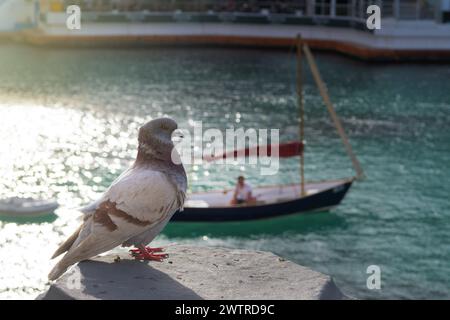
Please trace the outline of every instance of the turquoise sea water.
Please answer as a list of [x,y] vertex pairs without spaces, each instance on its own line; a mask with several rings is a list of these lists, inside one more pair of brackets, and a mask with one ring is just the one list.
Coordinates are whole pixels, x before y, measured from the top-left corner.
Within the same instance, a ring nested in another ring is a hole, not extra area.
[[[0,48],[0,196],[29,195],[57,198],[61,205],[54,216],[38,220],[0,219],[0,298],[33,298],[47,287],[46,276],[52,264],[49,257],[59,243],[73,231],[79,222],[79,214],[71,209],[96,198],[131,162],[135,154],[137,128],[146,121],[165,114],[176,119],[182,128],[189,128],[193,121],[203,121],[203,128],[280,128],[281,141],[295,139],[297,133],[295,97],[295,62],[293,54],[271,51],[218,49],[162,49],[140,50],[118,49],[78,50],[32,48],[2,44]],[[157,240],[161,244],[172,242],[268,250],[301,264],[332,275],[338,285],[346,294],[359,298],[450,298],[449,252],[450,238],[450,65],[370,64],[335,55],[319,54],[316,59],[333,100],[368,178],[354,185],[341,205],[332,211],[257,222],[214,224],[171,224]],[[307,125],[306,171],[308,180],[346,177],[352,174],[351,166],[309,74],[305,78]],[[190,167],[190,189],[194,191],[231,187],[236,176],[243,172],[253,186],[298,182],[297,158],[282,161],[279,175],[260,177],[258,168],[250,166],[235,167],[209,166]],[[366,269],[370,264],[381,267],[382,290],[368,290],[366,286]]]

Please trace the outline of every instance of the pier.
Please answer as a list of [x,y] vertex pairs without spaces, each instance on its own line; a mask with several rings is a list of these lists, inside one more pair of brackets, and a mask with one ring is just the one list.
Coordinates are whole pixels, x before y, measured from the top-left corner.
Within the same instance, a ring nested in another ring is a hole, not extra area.
[[48,291],[37,299],[51,300],[58,299],[106,300],[110,299],[123,300],[129,299],[184,300],[216,299],[221,300],[271,300],[299,299],[306,300],[335,300],[348,299],[336,286],[331,277],[294,263],[268,252],[219,248],[186,246],[177,245],[168,248],[169,258],[162,263],[156,262],[151,263],[135,261],[126,253],[108,255],[80,263],[51,285]]

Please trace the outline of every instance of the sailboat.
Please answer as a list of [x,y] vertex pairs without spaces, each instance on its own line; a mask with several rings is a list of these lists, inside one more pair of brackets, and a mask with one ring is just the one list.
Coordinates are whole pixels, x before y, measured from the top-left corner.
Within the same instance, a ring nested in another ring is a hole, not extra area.
[[[183,212],[178,212],[173,216],[172,221],[197,222],[217,222],[255,220],[272,218],[315,211],[326,211],[340,204],[355,180],[362,178],[364,174],[360,164],[353,151],[341,122],[336,113],[330,99],[325,85],[320,74],[314,58],[307,44],[303,42],[299,34],[296,41],[297,51],[297,94],[299,126],[299,141],[293,141],[274,146],[275,145],[264,146],[270,152],[271,148],[278,147],[280,158],[299,156],[300,161],[300,184],[269,186],[254,188],[252,194],[257,200],[248,204],[234,205],[230,204],[235,190],[224,190],[194,193],[188,195]],[[305,182],[304,175],[304,104],[302,82],[302,62],[303,54],[309,66],[313,77],[333,122],[355,169],[357,175],[336,180],[313,182]],[[248,147],[244,152],[234,151],[222,154],[219,158],[234,157],[238,155],[248,156],[252,150]],[[262,146],[257,146],[257,154]]]

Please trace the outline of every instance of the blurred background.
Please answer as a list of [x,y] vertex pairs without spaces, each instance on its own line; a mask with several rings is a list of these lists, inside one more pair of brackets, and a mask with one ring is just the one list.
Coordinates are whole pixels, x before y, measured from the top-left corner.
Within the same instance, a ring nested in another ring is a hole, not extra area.
[[[332,100],[368,178],[356,183],[340,206],[331,211],[255,222],[229,223],[171,223],[156,241],[163,245],[171,242],[267,250],[303,265],[331,275],[344,293],[357,298],[449,299],[450,295],[448,247],[450,240],[449,168],[450,116],[450,1],[401,0],[365,1],[348,0],[248,1],[209,0],[185,1],[101,1],[66,1],[0,0],[0,198],[25,197],[56,200],[60,206],[53,214],[35,218],[0,215],[0,299],[32,299],[49,287],[46,278],[53,262],[48,259],[56,248],[79,224],[80,215],[75,208],[96,199],[133,160],[136,154],[138,128],[148,120],[162,116],[174,117],[182,128],[190,128],[195,121],[203,121],[203,128],[279,128],[281,141],[296,140],[298,131],[297,122],[295,37],[299,32],[312,49]],[[334,179],[352,175],[352,169],[305,63],[304,85],[306,121],[305,163],[307,180]],[[252,186],[298,183],[298,159],[282,160],[279,175],[261,177],[257,166],[188,166],[190,192],[233,188],[237,176],[243,173]],[[81,6],[81,30],[69,30],[66,26],[66,7],[72,4]],[[366,268],[374,263],[382,269],[382,290],[368,290]],[[368,30],[366,7],[377,3],[381,9],[381,30]]]

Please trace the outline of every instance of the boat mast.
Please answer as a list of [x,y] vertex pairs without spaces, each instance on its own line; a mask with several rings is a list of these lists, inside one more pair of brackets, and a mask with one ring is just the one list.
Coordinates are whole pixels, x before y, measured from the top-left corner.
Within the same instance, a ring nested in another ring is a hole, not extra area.
[[345,147],[347,153],[351,159],[354,168],[357,174],[358,179],[365,177],[361,166],[353,151],[343,127],[335,111],[328,94],[326,86],[321,77],[313,56],[307,44],[303,44],[303,48],[307,61],[309,65],[314,79],[318,87],[320,93],[331,117],[337,130],[340,137]]
[[[304,149],[304,107],[302,75],[302,44],[301,35],[299,34],[296,39],[297,55],[297,98],[298,108],[299,134],[300,142],[302,145],[303,151]],[[301,192],[301,196],[306,196],[304,173],[304,151],[300,154],[300,170]]]

